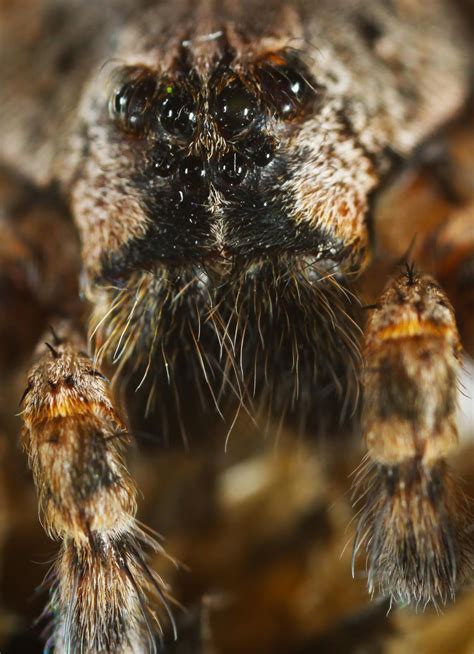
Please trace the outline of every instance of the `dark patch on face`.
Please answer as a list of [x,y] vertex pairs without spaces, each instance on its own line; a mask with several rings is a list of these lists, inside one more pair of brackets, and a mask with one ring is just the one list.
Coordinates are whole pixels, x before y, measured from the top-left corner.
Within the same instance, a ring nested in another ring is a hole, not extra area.
[[122,249],[104,256],[101,279],[114,279],[138,269],[149,269],[158,261],[173,263],[195,262],[209,257],[212,253],[209,246],[210,232],[210,223],[207,211],[203,205],[186,198],[182,192],[164,188],[154,193],[148,191],[144,196],[143,205],[152,222],[144,238],[130,239]]
[[339,261],[344,251],[343,244],[320,229],[315,229],[305,222],[297,224],[293,216],[294,200],[288,191],[277,190],[290,177],[288,159],[280,155],[266,170],[254,172],[246,183],[234,189],[229,189],[226,195],[226,204],[222,211],[226,232],[225,250],[232,256],[254,258],[267,254],[305,252],[321,257]]
[[265,255],[276,255],[295,252],[308,253],[321,259],[329,259],[337,263],[343,261],[347,255],[347,250],[342,242],[321,229],[316,229],[305,222],[296,223],[293,216],[294,199],[287,191],[277,190],[290,175],[287,156],[279,154],[267,167],[248,170],[242,183],[234,186],[219,178],[219,170],[208,168],[208,176],[223,195],[224,201],[216,217],[223,222],[225,237],[223,243],[216,243],[212,234],[213,217],[206,206],[207,198],[194,197],[173,180],[172,187],[145,177],[137,178],[136,185],[144,190],[141,194],[143,209],[150,219],[150,225],[145,236],[128,242],[120,251],[109,254],[103,260],[102,279],[113,279],[139,268],[146,269],[159,261],[179,264],[194,263],[216,258],[220,256],[253,259]]

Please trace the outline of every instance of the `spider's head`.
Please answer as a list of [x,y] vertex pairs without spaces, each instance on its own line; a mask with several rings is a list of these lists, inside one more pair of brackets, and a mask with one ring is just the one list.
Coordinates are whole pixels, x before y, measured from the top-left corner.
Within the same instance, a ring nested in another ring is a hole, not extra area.
[[360,266],[366,254],[367,232],[364,220],[368,192],[376,182],[373,167],[344,127],[324,84],[317,80],[299,55],[287,47],[259,52],[233,48],[228,38],[220,35],[204,54],[182,42],[172,58],[163,56],[161,62],[149,56],[116,67],[108,77],[107,92],[94,90],[86,107],[95,124],[84,121],[86,156],[80,180],[75,186],[73,204],[83,237],[86,267],[95,279],[116,279],[162,263],[166,265],[208,264],[213,266],[238,259],[247,261],[297,254],[341,271]]

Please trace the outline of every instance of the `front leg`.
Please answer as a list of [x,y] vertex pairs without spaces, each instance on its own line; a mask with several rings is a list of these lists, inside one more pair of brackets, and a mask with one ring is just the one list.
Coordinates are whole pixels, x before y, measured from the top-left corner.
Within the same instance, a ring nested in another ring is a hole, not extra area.
[[172,622],[167,600],[167,588],[146,564],[143,547],[156,551],[162,548],[138,525],[136,518],[136,488],[124,464],[123,451],[129,439],[124,422],[114,404],[108,382],[83,350],[83,344],[77,334],[69,333],[67,340],[56,337],[42,348],[38,361],[29,372],[28,383],[23,398],[23,443],[28,455],[38,493],[41,523],[51,537],[61,540],[60,552],[54,567],[55,581],[52,592],[50,607],[55,617],[53,641],[57,654],[76,652],[91,654],[136,654],[153,650],[154,634],[160,628],[159,619],[149,602],[150,594],[158,595]]
[[472,552],[468,535],[468,506],[460,488],[450,472],[446,459],[458,440],[455,414],[459,368],[460,344],[453,311],[443,291],[430,277],[419,275],[408,265],[407,271],[390,282],[372,313],[366,332],[363,425],[368,451],[367,457],[358,477],[357,495],[362,503],[354,552],[364,548],[367,553],[369,591],[378,591],[398,602],[424,606],[430,602],[437,605],[453,598],[457,588],[470,574]]

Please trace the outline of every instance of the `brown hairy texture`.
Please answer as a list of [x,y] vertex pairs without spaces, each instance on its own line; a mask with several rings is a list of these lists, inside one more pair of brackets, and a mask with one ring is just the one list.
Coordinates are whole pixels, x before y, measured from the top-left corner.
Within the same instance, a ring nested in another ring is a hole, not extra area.
[[[347,492],[351,447],[346,435],[359,429],[360,307],[354,284],[378,294],[392,264],[409,250],[424,270],[442,279],[460,317],[464,338],[472,321],[472,260],[466,249],[471,221],[462,204],[472,200],[472,149],[459,131],[454,184],[422,162],[446,138],[472,95],[472,13],[461,13],[473,0],[263,0],[5,0],[0,3],[0,171],[0,310],[0,432],[17,433],[12,410],[21,366],[47,324],[65,313],[90,333],[96,349],[91,362],[74,336],[69,344],[54,337],[34,368],[24,397],[25,441],[38,489],[42,523],[62,548],[51,574],[52,647],[58,652],[137,654],[152,648],[160,627],[153,606],[159,595],[166,611],[167,588],[149,568],[141,550],[156,550],[158,570],[163,551],[136,522],[135,488],[122,460],[128,436],[117,403],[142,444],[136,477],[147,501],[146,523],[163,529],[192,571],[178,580],[180,597],[188,607],[215,593],[218,600],[207,618],[176,644],[173,620],[163,628],[167,652],[303,654],[309,651],[379,654],[386,645],[393,618],[382,619],[389,602],[367,604],[365,584],[348,584],[349,552],[342,553],[352,512]],[[454,417],[460,345],[450,308],[438,288],[409,269],[383,296],[370,321],[366,351],[364,428],[370,453],[357,483],[363,503],[356,547],[368,552],[370,590],[418,605],[445,603],[470,574],[467,507],[445,459],[458,440]],[[7,595],[20,596],[10,558],[37,560],[31,522],[6,548]],[[374,199],[400,165],[411,162],[423,172],[406,193],[386,198],[383,220]],[[157,443],[179,443],[179,433],[190,446],[203,445],[206,453],[181,460],[166,449],[156,454]],[[18,476],[30,514],[34,501],[26,477]],[[375,244],[383,266],[364,275]],[[75,228],[81,241],[82,273],[78,273]],[[97,366],[113,378],[115,401]],[[289,435],[288,452],[269,453]],[[465,216],[449,222],[455,204]],[[12,652],[25,651],[24,643],[11,642]],[[19,202],[10,202],[10,192],[19,187]]]
[[[289,55],[304,64],[308,82],[317,90],[318,104],[305,119],[286,126],[267,115],[266,130],[277,141],[281,173],[269,176],[274,187],[280,187],[288,200],[286,210],[294,225],[323,230],[347,247],[343,268],[360,267],[367,259],[368,236],[366,218],[369,197],[391,165],[391,155],[406,157],[418,143],[461,108],[468,93],[470,65],[466,35],[449,2],[433,0],[429,4],[368,0],[364,3],[328,0],[313,3],[252,0],[228,1],[217,12],[213,3],[184,1],[176,3],[102,3],[88,12],[81,11],[78,1],[58,6],[37,0],[29,9],[29,30],[18,30],[22,39],[11,40],[10,34],[23,20],[21,7],[8,10],[4,24],[0,75],[4,80],[0,97],[4,126],[0,138],[4,158],[39,183],[60,179],[71,199],[73,212],[82,238],[84,261],[91,283],[101,272],[104,256],[116,255],[134,239],[142,237],[160,216],[159,206],[152,215],[144,207],[150,193],[159,195],[168,188],[157,182],[149,164],[157,141],[152,133],[137,139],[119,133],[109,116],[110,69],[136,66],[149,68],[158,80],[195,82],[202,124],[187,148],[208,160],[223,146],[207,104],[210,92],[216,87],[215,73],[223,70],[251,80],[263,105],[267,98],[261,84],[255,81],[255,67],[262,59]],[[216,193],[206,207],[213,226],[206,246],[212,256],[229,245],[222,215],[227,199]],[[48,34],[50,15],[60,27],[68,26],[63,41]],[[79,47],[87,33],[88,50]],[[169,239],[169,234],[159,232],[159,241]]]
[[157,551],[163,548],[136,523],[136,488],[124,464],[123,451],[128,438],[124,422],[117,412],[110,394],[107,380],[80,348],[80,340],[73,333],[67,342],[54,336],[54,345],[47,343],[28,376],[28,383],[23,397],[24,443],[37,487],[41,521],[49,536],[61,541],[61,550],[49,576],[53,581],[50,608],[54,616],[54,632],[50,639],[58,652],[81,652],[93,654],[129,654],[154,650],[154,633],[160,628],[157,615],[150,606],[149,596],[157,593],[167,611],[166,586],[147,566],[143,547]]
[[469,504],[448,469],[446,459],[457,444],[456,407],[460,346],[453,311],[443,291],[430,277],[420,275],[407,263],[407,270],[391,281],[372,312],[366,329],[364,387],[363,428],[368,450],[366,461],[358,473],[355,494],[362,505],[354,548],[354,557],[360,549],[366,549],[369,591],[387,595],[397,602],[410,603],[424,607],[431,601],[436,605],[453,598],[457,587],[465,581],[471,571],[472,549],[467,531],[470,523]]

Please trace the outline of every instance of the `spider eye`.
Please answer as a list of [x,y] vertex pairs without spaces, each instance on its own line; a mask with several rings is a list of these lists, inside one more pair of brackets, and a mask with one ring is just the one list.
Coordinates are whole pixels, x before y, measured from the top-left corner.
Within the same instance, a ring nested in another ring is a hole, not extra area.
[[161,103],[160,114],[161,124],[168,133],[175,135],[186,137],[191,136],[195,128],[196,122],[196,111],[191,98],[188,93],[183,90],[177,89],[173,84],[168,84],[165,88],[165,96]]
[[160,143],[155,149],[152,156],[152,170],[160,177],[168,177],[173,174],[177,166],[177,151],[173,146],[167,143]]
[[267,165],[274,159],[276,144],[268,135],[258,132],[250,135],[241,145],[240,148],[246,155],[246,156],[258,166],[263,167]]
[[218,166],[218,171],[222,180],[228,184],[233,185],[238,185],[243,181],[247,173],[247,163],[245,158],[237,152],[231,152],[220,159]]
[[207,179],[207,171],[204,162],[198,158],[193,156],[189,156],[182,161],[180,165],[180,176],[183,183],[187,188],[198,188],[206,185]]
[[256,116],[258,111],[258,104],[254,95],[246,88],[242,82],[236,80],[220,92],[216,99],[214,114],[216,119],[221,127],[226,131],[234,133],[246,128],[252,123]]
[[147,132],[150,115],[150,108],[156,89],[156,80],[147,70],[133,68],[121,71],[120,78],[111,96],[109,103],[109,110],[110,114],[118,126],[125,131],[137,135]]
[[290,120],[296,117],[310,108],[315,98],[315,92],[305,76],[288,64],[264,64],[258,72],[265,95],[275,112],[282,118],[286,120]]

